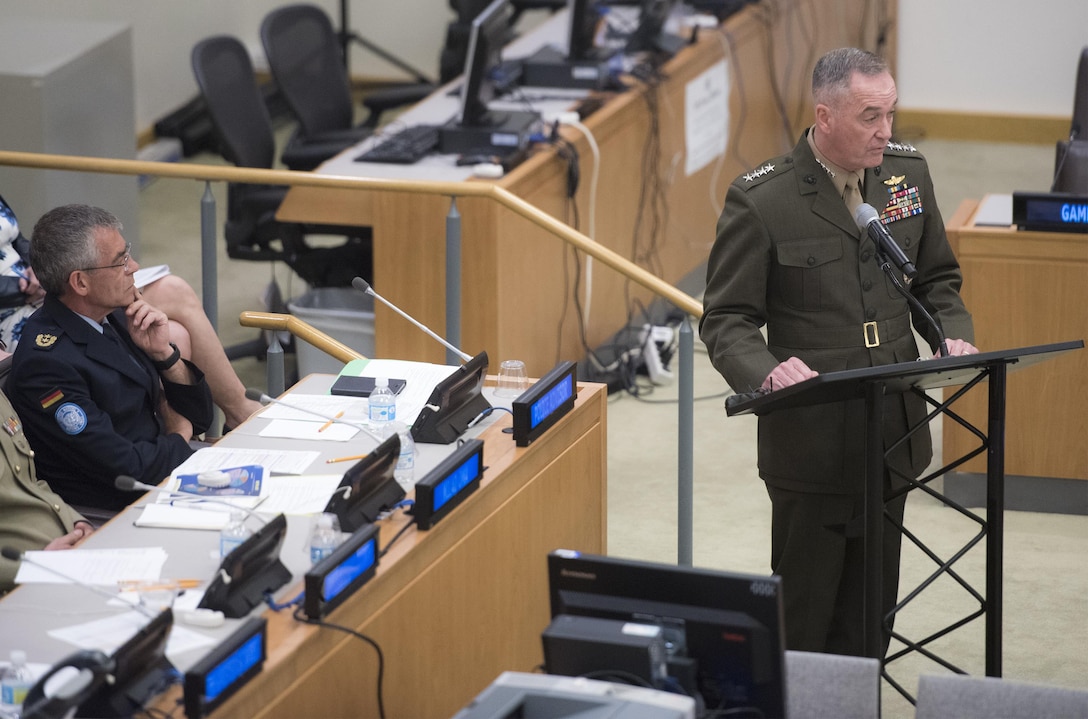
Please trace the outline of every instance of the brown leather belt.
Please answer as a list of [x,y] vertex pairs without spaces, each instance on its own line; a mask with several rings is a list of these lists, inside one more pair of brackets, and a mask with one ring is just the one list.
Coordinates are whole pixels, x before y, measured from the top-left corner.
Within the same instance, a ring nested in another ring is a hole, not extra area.
[[896,340],[910,333],[910,313],[892,319],[868,322],[858,325],[830,328],[809,328],[774,326],[768,326],[768,343],[772,345],[808,349],[815,349],[829,347],[860,347],[873,348]]

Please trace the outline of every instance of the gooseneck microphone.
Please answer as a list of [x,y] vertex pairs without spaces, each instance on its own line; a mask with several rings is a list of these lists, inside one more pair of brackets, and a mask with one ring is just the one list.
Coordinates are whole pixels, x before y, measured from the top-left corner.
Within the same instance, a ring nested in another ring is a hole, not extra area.
[[290,409],[315,416],[333,423],[347,425],[362,431],[380,443],[385,440],[370,427],[364,424],[354,422],[332,415],[319,412],[274,398],[255,388],[246,388],[245,393],[246,398],[264,405],[277,404]]
[[940,324],[933,316],[904,285],[886,265],[890,261],[899,269],[908,283],[917,275],[917,270],[910,261],[880,220],[875,207],[863,202],[855,211],[855,221],[859,229],[865,229],[875,244],[878,252],[886,260],[881,266],[898,291],[918,313],[922,315],[936,331],[940,351],[943,357],[949,356],[945,334]]
[[879,215],[874,206],[862,202],[855,211],[854,217],[857,227],[867,231],[868,235],[876,245],[878,251],[898,268],[909,282],[916,276],[918,271],[880,220]]
[[199,505],[205,503],[227,507],[232,511],[239,511],[258,521],[263,525],[269,521],[253,510],[222,499],[212,498],[190,493],[170,491],[156,486],[137,481],[132,476],[120,475],[115,478],[114,487],[123,491],[154,491],[183,501],[192,508],[200,509]]
[[372,296],[403,317],[451,351],[461,357],[464,362],[470,361],[473,357],[454,346],[427,327],[390,302],[374,291],[370,284],[360,277],[355,277],[352,281],[352,286],[356,289]]
[[128,602],[115,592],[111,592],[101,587],[77,579],[43,563],[36,561],[25,553],[12,546],[3,546],[0,550],[0,555],[7,559],[17,562],[21,561],[53,574],[71,583],[89,590],[109,600],[118,600],[152,619],[158,616],[158,612],[137,603]]

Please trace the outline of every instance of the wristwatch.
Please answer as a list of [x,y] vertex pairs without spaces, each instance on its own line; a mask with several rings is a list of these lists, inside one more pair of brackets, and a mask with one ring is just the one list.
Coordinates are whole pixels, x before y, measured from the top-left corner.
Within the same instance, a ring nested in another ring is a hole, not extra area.
[[162,372],[167,370],[174,366],[182,356],[178,347],[175,343],[171,342],[170,345],[173,349],[172,354],[164,360],[160,361],[152,360],[152,364],[157,371]]

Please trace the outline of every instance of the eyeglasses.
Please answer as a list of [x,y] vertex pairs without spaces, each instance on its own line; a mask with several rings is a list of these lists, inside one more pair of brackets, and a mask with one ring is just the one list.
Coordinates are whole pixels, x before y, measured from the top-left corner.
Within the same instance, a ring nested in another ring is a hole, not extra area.
[[111,269],[119,267],[123,268],[123,271],[126,272],[131,258],[131,244],[126,244],[125,253],[120,262],[116,264],[101,266],[82,268],[78,271],[89,271],[105,269]]

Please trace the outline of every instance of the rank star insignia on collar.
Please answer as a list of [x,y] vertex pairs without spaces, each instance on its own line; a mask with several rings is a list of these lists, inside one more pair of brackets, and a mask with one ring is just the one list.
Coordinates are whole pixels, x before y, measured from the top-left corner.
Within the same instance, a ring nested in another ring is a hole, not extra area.
[[769,163],[768,163],[758,169],[744,175],[745,182],[751,182],[775,170],[775,166]]
[[51,347],[56,342],[58,338],[56,335],[42,333],[36,336],[35,341],[36,346],[43,348]]

